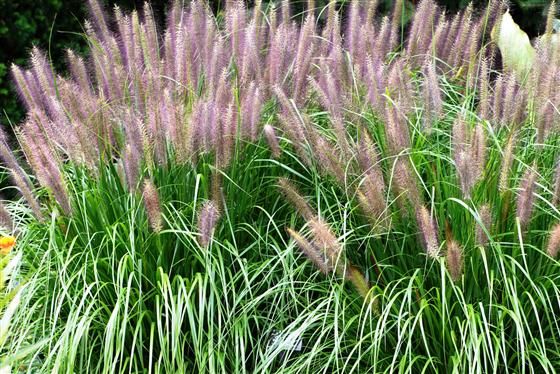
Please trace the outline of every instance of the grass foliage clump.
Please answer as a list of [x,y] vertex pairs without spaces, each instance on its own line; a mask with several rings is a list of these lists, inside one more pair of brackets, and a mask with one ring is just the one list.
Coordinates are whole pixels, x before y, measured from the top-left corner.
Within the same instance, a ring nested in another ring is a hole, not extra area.
[[69,77],[55,75],[42,51],[33,49],[29,68],[12,67],[13,76],[29,116],[15,131],[20,146],[11,150],[5,136],[0,141],[0,156],[29,209],[21,236],[27,281],[6,342],[0,344],[4,364],[31,372],[426,372],[553,372],[560,364],[558,309],[560,304],[559,225],[560,183],[558,121],[558,47],[550,31],[537,41],[534,65],[523,72],[501,68],[490,30],[499,28],[505,5],[498,0],[477,11],[472,7],[450,17],[431,0],[420,1],[408,31],[401,27],[403,1],[397,1],[391,14],[380,18],[374,2],[351,1],[343,18],[333,2],[319,12],[311,0],[303,24],[293,22],[289,2],[264,8],[259,0],[248,10],[242,1],[230,1],[225,12],[214,16],[203,1],[171,5],[165,29],[159,30],[148,3],[142,11],[125,14],[115,7],[112,19],[92,0],[90,21],[84,26],[91,53],[86,58],[68,51]]

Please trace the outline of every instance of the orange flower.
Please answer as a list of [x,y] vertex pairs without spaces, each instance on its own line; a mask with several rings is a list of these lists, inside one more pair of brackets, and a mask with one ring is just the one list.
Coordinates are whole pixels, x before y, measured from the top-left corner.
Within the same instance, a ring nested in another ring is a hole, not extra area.
[[7,255],[12,250],[15,245],[16,241],[16,238],[12,236],[4,236],[0,237],[0,254],[3,255]]

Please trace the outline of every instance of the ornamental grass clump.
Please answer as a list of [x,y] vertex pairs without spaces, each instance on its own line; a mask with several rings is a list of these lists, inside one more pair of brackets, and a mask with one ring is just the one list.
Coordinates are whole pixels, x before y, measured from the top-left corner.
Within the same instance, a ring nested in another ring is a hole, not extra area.
[[311,0],[303,15],[295,15],[289,1],[274,3],[231,1],[216,16],[204,0],[171,3],[163,27],[155,19],[149,4],[129,13],[115,7],[111,13],[89,0],[90,16],[84,27],[89,53],[67,52],[68,74],[56,74],[43,51],[33,47],[28,66],[10,68],[28,117],[14,129],[15,145],[0,133],[0,155],[7,177],[22,196],[21,202],[0,213],[1,223],[20,229],[27,283],[7,341],[0,345],[16,366],[39,372],[444,372],[553,372],[560,361],[558,315],[560,276],[558,250],[560,137],[558,129],[560,46],[550,28],[534,42],[535,59],[521,71],[499,61],[509,52],[491,36],[502,35],[506,2],[494,0],[481,10],[472,6],[451,15],[432,0],[421,0],[412,17],[402,0],[384,15],[378,1],[331,3],[319,10]]

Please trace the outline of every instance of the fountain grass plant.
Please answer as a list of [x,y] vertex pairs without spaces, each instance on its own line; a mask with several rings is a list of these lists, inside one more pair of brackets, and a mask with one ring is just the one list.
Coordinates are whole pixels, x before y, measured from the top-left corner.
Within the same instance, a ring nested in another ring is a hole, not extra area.
[[240,1],[229,2],[225,13],[215,18],[202,1],[171,5],[165,30],[158,30],[148,3],[140,13],[123,14],[117,7],[111,20],[95,0],[85,30],[91,49],[87,59],[68,52],[69,77],[55,75],[42,52],[34,48],[29,69],[11,68],[29,117],[15,130],[21,150],[11,149],[4,137],[0,143],[0,156],[29,209],[20,233],[28,282],[6,340],[0,347],[3,364],[24,372],[286,372],[553,372],[560,364],[558,309],[560,294],[558,203],[560,199],[558,116],[558,52],[550,33],[539,39],[534,67],[526,74],[500,69],[489,30],[499,27],[505,4],[493,0],[486,9],[469,8],[451,18],[430,0],[421,1],[406,35],[401,35],[402,2],[397,1],[392,15],[379,19],[375,3],[352,2],[343,21],[334,3],[318,11],[310,0],[306,20],[300,25],[292,21],[289,2],[265,10],[259,0],[251,10]]

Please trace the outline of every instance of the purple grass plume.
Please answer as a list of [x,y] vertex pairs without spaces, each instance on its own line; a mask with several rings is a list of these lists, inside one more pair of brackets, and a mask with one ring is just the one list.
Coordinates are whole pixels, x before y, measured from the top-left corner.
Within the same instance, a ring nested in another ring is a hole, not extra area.
[[162,213],[161,208],[160,201],[157,189],[153,182],[149,179],[145,179],[143,184],[142,193],[144,204],[148,218],[148,222],[151,228],[154,232],[159,233],[163,227]]
[[362,272],[344,257],[343,248],[338,239],[332,231],[328,224],[318,218],[314,218],[308,221],[311,232],[311,239],[307,239],[295,231],[289,228],[287,230],[290,236],[305,255],[321,272],[327,275],[332,273],[336,273],[341,277],[352,283],[358,292],[362,297],[366,298],[369,292],[370,288],[369,284]]
[[425,249],[426,253],[430,258],[435,259],[440,256],[437,225],[435,219],[431,215],[429,211],[426,207],[422,205],[417,211],[416,218],[422,240],[423,245]]
[[263,130],[265,138],[269,147],[274,158],[278,158],[281,156],[282,152],[279,142],[279,140],[276,134],[274,127],[269,124],[268,124],[264,126]]
[[333,271],[332,264],[328,263],[325,256],[321,251],[314,247],[312,243],[310,242],[297,232],[289,228],[287,228],[288,233],[295,242],[300,249],[306,256],[323,274],[327,275]]
[[218,222],[220,218],[220,213],[218,208],[214,202],[210,201],[206,201],[202,206],[199,212],[198,217],[198,222],[199,244],[203,247],[207,247],[211,240],[213,236],[214,231]]
[[465,198],[469,198],[472,190],[475,185],[482,177],[484,172],[486,157],[486,137],[483,125],[478,122],[472,130],[464,117],[461,113],[455,120],[452,131],[452,151],[461,190]]
[[[131,193],[142,183],[143,167],[150,173],[156,168],[175,162],[196,164],[202,159],[212,159],[215,168],[226,173],[237,155],[243,155],[243,146],[266,139],[275,159],[284,151],[306,166],[334,179],[339,188],[356,195],[360,209],[375,223],[389,219],[392,213],[387,190],[391,188],[398,205],[413,208],[429,256],[438,257],[439,245],[435,223],[427,211],[418,179],[423,174],[406,154],[416,147],[418,138],[414,125],[417,114],[427,134],[435,123],[445,122],[446,82],[467,85],[480,118],[460,115],[453,127],[452,154],[463,198],[470,198],[477,183],[486,175],[488,135],[509,130],[511,135],[504,147],[499,183],[500,191],[508,189],[513,167],[517,131],[525,122],[535,125],[539,145],[560,128],[559,50],[544,41],[550,37],[554,8],[549,13],[545,37],[534,43],[538,54],[526,82],[499,70],[496,47],[489,43],[489,33],[503,12],[505,1],[491,1],[486,12],[478,12],[471,6],[455,15],[448,14],[432,0],[421,0],[406,34],[402,34],[406,1],[395,1],[392,12],[384,17],[378,14],[379,1],[351,1],[344,14],[336,1],[330,1],[324,12],[315,12],[315,1],[309,1],[305,21],[298,23],[288,0],[266,9],[260,0],[249,10],[243,0],[228,1],[221,23],[204,0],[171,3],[165,23],[158,23],[149,4],[129,13],[117,8],[107,13],[98,0],[88,0],[89,18],[84,27],[90,47],[86,58],[67,50],[68,74],[60,75],[53,70],[47,53],[33,47],[27,67],[10,67],[17,94],[28,114],[16,131],[19,148],[16,152],[0,132],[0,158],[35,215],[41,219],[41,200],[34,194],[35,182],[49,192],[40,199],[54,199],[66,214],[72,214],[72,199],[66,183],[65,165],[80,165],[97,178],[100,160],[116,159],[123,166],[126,184]],[[141,185],[151,228],[156,232],[162,229],[161,209],[155,186],[148,180]],[[288,180],[279,180],[281,191],[307,221],[320,220]],[[526,177],[519,190],[518,214],[522,223],[530,220],[532,199],[535,182],[529,183]],[[372,118],[385,128],[375,142],[359,135],[359,130]],[[221,173],[214,173],[212,185],[215,208],[223,201]],[[326,238],[316,222],[311,246]],[[553,203],[560,202],[560,177],[556,176]],[[276,133],[280,129],[285,148],[281,150]],[[347,270],[350,277],[358,277],[353,270]],[[312,109],[324,108],[324,114]]]
[[460,279],[463,272],[464,263],[463,250],[457,241],[452,239],[447,243],[446,258],[446,264],[447,268],[452,280],[456,282]]
[[309,220],[313,219],[315,216],[311,208],[305,199],[297,190],[295,186],[286,178],[280,178],[278,181],[278,185],[282,193],[286,198],[296,209],[302,216],[304,219]]
[[392,181],[393,193],[398,200],[404,202],[403,205],[409,204],[416,210],[421,204],[422,200],[420,192],[418,187],[416,175],[412,168],[410,160],[406,157],[400,155],[394,163]]
[[488,204],[485,204],[480,207],[478,211],[480,222],[475,223],[476,227],[475,232],[475,241],[476,245],[483,247],[487,245],[489,240],[487,232],[490,232],[492,227],[492,213]]
[[552,202],[557,207],[560,202],[560,160],[557,160],[554,175],[553,195]]
[[499,182],[499,188],[502,193],[507,190],[509,186],[510,172],[514,159],[514,155],[517,137],[515,133],[510,134],[510,135],[503,154],[502,159],[502,163]]
[[380,165],[378,158],[378,152],[372,140],[364,130],[363,136],[359,143],[357,155],[358,161],[361,171],[360,176],[361,182],[357,196],[361,207],[371,221],[385,225],[388,212],[388,207],[386,201],[387,194],[384,177]]
[[550,231],[547,248],[547,254],[553,258],[557,258],[558,254],[560,250],[560,224],[555,224]]
[[525,228],[529,223],[534,207],[534,196],[537,185],[536,184],[538,174],[534,167],[529,167],[524,173],[519,187],[520,189],[517,199],[517,209],[516,213],[522,228]]
[[433,122],[437,121],[442,116],[443,110],[443,102],[440,88],[434,64],[429,60],[423,67],[424,80],[423,85],[423,92],[422,96],[424,101],[424,132],[430,133]]

